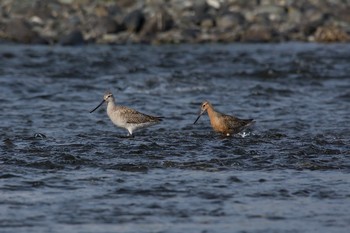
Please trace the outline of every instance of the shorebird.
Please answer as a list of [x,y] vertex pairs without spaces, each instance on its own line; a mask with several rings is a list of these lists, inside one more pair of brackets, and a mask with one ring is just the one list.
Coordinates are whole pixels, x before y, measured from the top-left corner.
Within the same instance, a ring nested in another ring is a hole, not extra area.
[[131,108],[123,106],[116,105],[114,97],[112,93],[108,91],[105,93],[102,101],[97,107],[90,111],[90,113],[94,112],[97,109],[104,103],[107,102],[107,114],[113,123],[120,128],[124,128],[128,130],[128,136],[133,136],[133,131],[151,126],[160,122],[162,117],[157,117],[144,114],[137,111]]
[[200,112],[197,118],[194,123],[194,124],[199,120],[200,116],[207,112],[210,119],[210,122],[212,127],[216,132],[221,133],[227,136],[229,136],[232,134],[236,134],[240,132],[249,126],[254,123],[253,119],[240,119],[234,116],[227,115],[219,112],[215,111],[211,103],[207,101],[206,101],[202,103]]

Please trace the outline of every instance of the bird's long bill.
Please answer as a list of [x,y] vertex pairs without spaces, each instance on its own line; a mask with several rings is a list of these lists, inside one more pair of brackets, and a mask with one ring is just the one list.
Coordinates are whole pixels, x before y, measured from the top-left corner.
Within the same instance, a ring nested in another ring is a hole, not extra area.
[[199,114],[197,118],[193,124],[194,124],[198,121],[201,116],[202,115],[207,111],[202,109],[201,109]]
[[193,124],[196,124],[197,120],[198,121],[202,114],[199,114],[197,118]]
[[90,111],[90,113],[91,113],[98,109],[105,101],[106,100],[102,100],[102,101],[97,107]]

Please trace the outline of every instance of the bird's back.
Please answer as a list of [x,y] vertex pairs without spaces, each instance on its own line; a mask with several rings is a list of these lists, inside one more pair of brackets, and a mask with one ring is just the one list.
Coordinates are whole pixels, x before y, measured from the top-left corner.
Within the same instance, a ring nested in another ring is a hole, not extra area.
[[223,133],[228,134],[235,134],[240,132],[244,129],[249,126],[253,123],[253,119],[241,119],[237,117],[220,113],[219,112],[222,123],[221,123],[223,126]]
[[154,122],[155,123],[161,121],[161,117],[157,117],[145,114],[137,111],[131,108],[130,108],[123,106],[118,106],[116,107],[119,117],[125,119],[126,123],[133,124],[138,124]]

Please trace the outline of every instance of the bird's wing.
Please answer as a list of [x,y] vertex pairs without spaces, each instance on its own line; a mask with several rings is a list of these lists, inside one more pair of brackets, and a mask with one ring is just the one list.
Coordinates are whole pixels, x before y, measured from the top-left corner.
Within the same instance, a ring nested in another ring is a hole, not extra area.
[[249,126],[252,123],[253,119],[240,119],[234,116],[227,115],[223,115],[223,119],[225,122],[233,132],[233,133],[237,133],[244,129],[244,128]]
[[120,114],[126,119],[126,123],[130,123],[131,124],[135,123],[136,124],[153,122],[157,122],[161,120],[159,117],[156,117],[141,113],[133,109],[127,107],[121,106],[119,106],[120,110]]

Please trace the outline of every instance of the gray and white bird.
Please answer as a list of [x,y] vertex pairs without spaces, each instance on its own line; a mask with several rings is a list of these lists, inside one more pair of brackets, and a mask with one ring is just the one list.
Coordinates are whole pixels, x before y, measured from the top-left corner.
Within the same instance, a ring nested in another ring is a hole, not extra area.
[[116,105],[114,97],[112,93],[109,91],[105,93],[102,101],[97,107],[90,111],[91,114],[93,112],[97,109],[104,103],[107,102],[107,114],[113,123],[117,126],[128,130],[128,136],[133,136],[133,132],[139,129],[148,127],[156,124],[162,121],[161,117],[152,116],[145,114],[139,112],[131,108],[123,106]]

